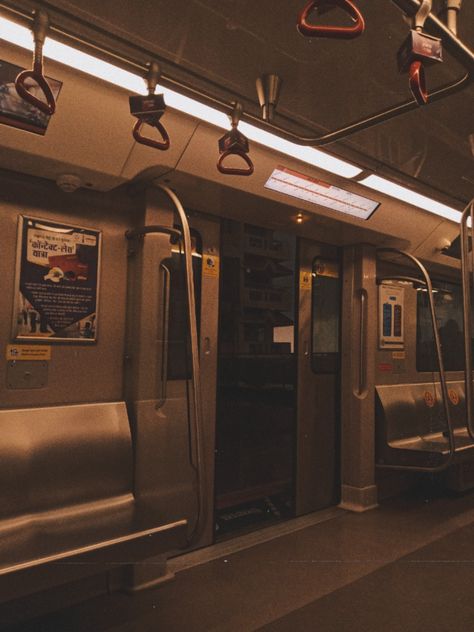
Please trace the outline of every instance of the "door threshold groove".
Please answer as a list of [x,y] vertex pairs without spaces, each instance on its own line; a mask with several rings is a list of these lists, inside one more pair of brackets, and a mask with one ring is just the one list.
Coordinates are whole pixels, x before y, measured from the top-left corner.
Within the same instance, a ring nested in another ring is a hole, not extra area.
[[172,558],[168,559],[168,570],[174,574],[182,571],[235,553],[295,532],[342,516],[348,512],[336,506],[274,525],[262,528],[256,531],[218,543]]

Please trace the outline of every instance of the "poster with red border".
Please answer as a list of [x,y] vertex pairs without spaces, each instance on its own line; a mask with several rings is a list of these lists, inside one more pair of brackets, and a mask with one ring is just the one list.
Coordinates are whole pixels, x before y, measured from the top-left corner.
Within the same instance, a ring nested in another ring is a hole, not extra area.
[[19,216],[15,295],[16,295],[13,319],[13,337],[14,341],[29,340],[90,344],[97,341],[97,316],[101,244],[101,231],[32,217]]

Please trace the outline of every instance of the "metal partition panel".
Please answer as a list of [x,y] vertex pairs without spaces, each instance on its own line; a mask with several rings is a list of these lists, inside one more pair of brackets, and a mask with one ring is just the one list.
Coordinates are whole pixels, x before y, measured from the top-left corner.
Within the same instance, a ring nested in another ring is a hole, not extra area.
[[[322,363],[320,370],[315,365],[313,299],[317,299],[312,293],[319,291],[314,282],[316,273],[315,262],[318,258],[328,258],[338,270],[339,265],[337,249],[329,246],[321,246],[307,240],[301,240],[299,246],[298,348],[297,417],[296,502],[296,514],[301,515],[339,502],[339,357],[333,362]],[[340,356],[340,349],[336,355]]]
[[[169,521],[186,518],[192,528],[197,516],[197,502],[195,489],[196,477],[194,469],[190,462],[189,439],[188,395],[185,380],[167,381],[165,401],[163,397],[163,364],[165,339],[163,327],[166,312],[164,302],[167,277],[161,266],[171,256],[172,247],[169,234],[154,233],[142,238],[129,241],[129,269],[126,398],[132,425],[135,461],[135,494],[140,503],[159,508],[163,513],[163,519]],[[145,193],[143,217],[138,220],[139,225],[163,225],[172,228],[174,221],[173,206],[164,194],[150,187]]]
[[377,502],[377,490],[375,484],[374,405],[374,353],[376,346],[377,323],[376,316],[375,249],[367,244],[347,248],[344,253],[343,277],[342,340],[341,411],[341,461],[342,493],[341,506],[356,511],[364,511],[375,506]]
[[220,260],[220,222],[215,219],[209,219],[201,215],[192,213],[189,218],[190,227],[199,233],[202,241],[202,256],[199,345],[200,352],[202,414],[204,449],[205,491],[207,502],[207,518],[201,538],[196,543],[197,547],[211,544],[214,536],[213,521],[214,475],[214,461],[216,402],[217,359],[218,329],[219,288]]
[[[141,224],[155,228],[139,238],[140,229],[134,230],[130,244],[128,343],[127,399],[131,413],[135,446],[135,492],[142,502],[161,508],[165,518],[171,520],[185,518],[189,521],[193,545],[211,544],[212,538],[212,478],[215,404],[215,377],[217,318],[219,225],[186,213],[192,232],[188,235],[189,257],[187,263],[183,241],[179,237],[181,222],[169,200],[157,189],[151,188],[146,192],[145,211]],[[186,264],[193,268],[194,285],[197,289],[196,304],[200,311],[197,315],[198,331],[190,332],[188,306],[195,301],[190,300]],[[202,386],[204,390],[203,416],[199,415]],[[195,363],[192,356],[193,342],[200,356]]]

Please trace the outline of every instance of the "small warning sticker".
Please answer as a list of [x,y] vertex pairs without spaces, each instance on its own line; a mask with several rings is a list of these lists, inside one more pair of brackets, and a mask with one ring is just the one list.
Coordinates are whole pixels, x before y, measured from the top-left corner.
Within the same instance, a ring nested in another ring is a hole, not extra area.
[[397,360],[405,360],[405,352],[403,351],[395,351],[393,352],[392,353],[392,359]]
[[51,360],[51,346],[41,345],[16,345],[12,344],[6,346],[6,359],[10,361],[13,360],[40,361]]
[[381,372],[391,372],[393,369],[393,365],[389,363],[380,363],[378,366],[378,370]]
[[459,403],[459,396],[457,392],[453,389],[449,389],[448,391],[448,395],[451,402],[454,406],[457,406]]
[[202,272],[204,276],[212,277],[217,278],[219,275],[219,257],[215,255],[207,254],[203,254],[203,265]]
[[312,276],[310,271],[300,270],[300,289],[303,290],[311,290],[311,286]]

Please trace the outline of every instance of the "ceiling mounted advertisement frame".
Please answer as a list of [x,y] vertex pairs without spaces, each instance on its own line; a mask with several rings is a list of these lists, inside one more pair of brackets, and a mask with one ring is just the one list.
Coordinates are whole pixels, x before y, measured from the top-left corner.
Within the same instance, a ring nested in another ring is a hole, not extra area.
[[[0,123],[19,129],[45,136],[51,116],[42,112],[37,108],[27,103],[19,97],[15,88],[15,79],[24,68],[0,59]],[[62,87],[62,82],[48,77],[48,83],[50,84],[53,95],[57,100]],[[30,90],[34,84],[33,80],[29,80],[28,85]]]
[[93,344],[97,343],[97,324],[102,234],[100,230],[76,226],[39,218],[19,215],[18,227],[15,285],[15,294],[12,323],[12,337],[15,342],[27,341],[44,343]]

